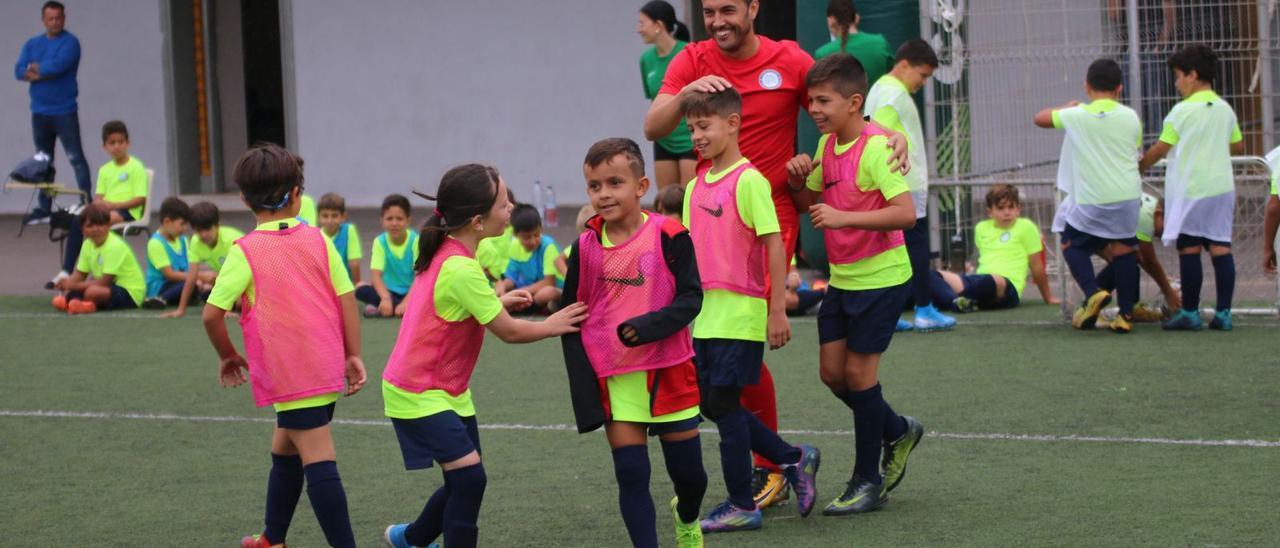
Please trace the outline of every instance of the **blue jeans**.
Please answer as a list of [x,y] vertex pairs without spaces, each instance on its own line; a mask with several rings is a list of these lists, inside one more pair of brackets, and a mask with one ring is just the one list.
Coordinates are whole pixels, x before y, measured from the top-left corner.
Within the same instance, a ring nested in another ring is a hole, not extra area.
[[[60,140],[75,174],[78,189],[83,192],[82,202],[92,201],[92,192],[89,168],[82,147],[79,122],[77,111],[65,114],[51,115],[32,114],[32,124],[33,138],[36,149],[47,153],[53,159],[55,148],[55,141]],[[40,192],[39,199],[40,208],[51,212],[52,198]]]

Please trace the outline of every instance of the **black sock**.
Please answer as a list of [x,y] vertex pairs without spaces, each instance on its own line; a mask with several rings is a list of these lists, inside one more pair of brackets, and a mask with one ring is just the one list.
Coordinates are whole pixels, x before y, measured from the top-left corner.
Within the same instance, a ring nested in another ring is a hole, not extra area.
[[1062,252],[1071,274],[1083,292],[1086,298],[1091,296],[1097,292],[1099,288],[1093,269],[1092,252],[1075,246],[1069,246]]
[[751,414],[739,406],[734,410],[717,417],[715,421],[720,434],[719,450],[724,479],[730,502],[743,509],[751,509],[755,507],[750,485],[753,460],[751,453],[752,440],[747,418]]
[[443,518],[444,523],[443,528],[444,545],[456,548],[471,548],[477,545],[478,533],[477,521],[487,483],[487,477],[482,462],[477,464],[444,472],[445,481],[449,488],[449,495],[444,507]]
[[322,461],[313,463],[304,467],[308,497],[328,543],[335,547],[354,547],[355,543],[350,521],[346,496],[335,461]]
[[426,546],[433,542],[442,534],[444,526],[444,512],[445,504],[449,497],[450,489],[449,484],[445,483],[433,493],[425,505],[418,518],[405,529],[405,538],[412,546]]
[[876,385],[870,389],[846,394],[847,405],[853,410],[855,434],[855,460],[854,473],[866,480],[877,483],[882,481],[879,469],[884,430],[884,411],[886,407],[881,396],[880,386]]
[[612,449],[616,479],[618,486],[619,508],[629,536],[635,548],[653,548],[658,546],[654,505],[649,491],[650,473],[650,464],[646,445],[631,445]]
[[1115,275],[1114,263],[1109,263],[1098,272],[1095,278],[1099,288],[1104,290],[1111,291],[1117,289],[1117,283]]
[[290,525],[304,486],[305,479],[300,455],[279,455],[272,453],[272,467],[269,473],[265,514],[265,528],[263,534],[272,544],[281,544],[285,542]]
[[1183,254],[1179,256],[1183,310],[1199,313],[1201,287],[1203,282],[1203,275],[1200,254]]
[[[911,285],[915,307],[925,307],[931,305],[929,280],[930,274],[929,264],[930,246],[927,231],[921,239],[918,234],[907,241],[906,245],[910,264],[913,270]],[[917,220],[918,224],[924,220]]]
[[780,466],[798,463],[802,455],[800,449],[786,442],[774,431],[766,426],[752,413],[746,411],[746,420],[751,436],[751,450],[773,463]]
[[1113,258],[1110,268],[1114,268],[1119,310],[1120,314],[1126,317],[1131,317],[1138,296],[1139,274],[1136,253],[1127,253]]
[[928,276],[929,291],[933,304],[941,310],[954,310],[954,306],[953,302],[957,295],[951,287],[939,273],[935,271],[931,271]]
[[1215,308],[1218,311],[1228,310],[1232,308],[1233,295],[1236,279],[1236,270],[1233,255],[1229,253],[1224,255],[1212,257],[1212,263],[1214,268],[1217,296]]
[[890,442],[899,440],[906,434],[907,428],[906,421],[895,412],[883,397],[883,386],[878,384],[876,388],[879,390],[882,407],[882,411],[884,418],[883,441]]
[[666,469],[678,498],[677,509],[680,519],[684,523],[691,523],[699,517],[700,509],[707,487],[708,479],[703,465],[700,435],[689,439],[671,442],[665,441],[661,442]]

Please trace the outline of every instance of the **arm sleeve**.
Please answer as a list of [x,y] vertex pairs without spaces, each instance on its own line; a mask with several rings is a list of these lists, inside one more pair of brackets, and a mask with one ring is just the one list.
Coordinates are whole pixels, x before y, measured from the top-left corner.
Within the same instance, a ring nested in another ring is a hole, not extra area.
[[1038,253],[1044,249],[1042,240],[1039,228],[1032,221],[1025,219],[1019,219],[1020,231],[1019,238],[1025,251],[1028,256]]
[[618,326],[619,336],[625,327],[630,326],[637,331],[637,340],[634,344],[623,341],[629,346],[637,346],[657,341],[673,335],[693,321],[700,311],[702,302],[702,287],[697,267],[692,241],[688,233],[683,231],[673,236],[663,235],[663,252],[669,269],[676,279],[676,293],[671,303],[659,310],[624,321]]
[[1170,122],[1167,120],[1163,123],[1163,127],[1158,139],[1160,141],[1172,145],[1176,145],[1179,141],[1179,136],[1176,130]]
[[771,196],[771,187],[768,181],[757,171],[751,170],[744,173],[738,184],[736,195],[736,201],[740,216],[746,226],[753,228],[757,236],[762,236],[780,232],[780,227],[775,206]]
[[26,68],[29,63],[29,53],[30,43],[28,40],[22,47],[16,62],[14,71],[15,79],[21,81],[25,81]]
[[814,169],[807,178],[806,182],[806,186],[809,190],[820,193],[824,190],[822,178],[823,179],[821,163],[823,156],[823,152],[825,149],[826,141],[830,138],[830,134],[826,134],[821,136],[818,142],[817,148],[813,157],[812,161],[814,165]]
[[909,187],[903,175],[895,170],[891,170],[887,164],[889,150],[885,145],[886,141],[884,137],[879,137],[869,140],[863,152],[859,167],[859,178],[865,173],[870,176],[874,188],[879,189],[885,199],[889,200],[901,194],[909,192]]
[[656,94],[663,94],[676,95],[687,85],[698,78],[692,55],[692,47],[685,47],[672,59],[667,68],[662,85]]
[[94,186],[94,194],[99,195],[105,195],[106,191],[105,185],[109,183],[104,172],[107,166],[105,163],[98,171],[96,180]]
[[[480,324],[487,325],[502,311],[502,304],[489,284],[481,266],[475,261],[454,257],[447,260],[445,266],[453,270],[444,289],[449,292],[448,297],[452,299]],[[458,263],[456,268],[453,263]]]
[[1233,123],[1233,128],[1230,143],[1233,144],[1237,143],[1243,140],[1243,135],[1241,130],[1237,122]]
[[171,263],[162,243],[157,239],[152,238],[148,240],[146,252],[148,262],[157,270],[161,270],[166,267],[170,267]]
[[343,262],[341,255],[338,253],[331,240],[324,238],[328,258],[330,279],[336,295],[340,296],[354,291],[354,287],[346,270],[346,266]]
[[355,224],[350,224],[348,231],[348,235],[347,256],[349,260],[358,260],[363,258],[362,244],[360,238],[357,228]]
[[875,111],[872,116],[872,120],[884,128],[899,132],[905,135],[905,131],[902,125],[901,120],[896,109],[891,106],[886,104]]
[[1052,111],[1052,126],[1055,128],[1060,129],[1064,128],[1062,116],[1062,111],[1056,109]]
[[[581,433],[592,431],[604,424],[606,418],[603,407],[598,379],[587,357],[580,333],[569,333],[561,337],[562,348],[568,379],[571,402],[578,430]],[[579,277],[579,254],[575,253],[568,257],[565,283],[560,302],[561,308],[577,302],[577,288]]]
[[65,43],[61,44],[53,57],[47,62],[39,67],[40,79],[61,77],[72,67],[78,63],[81,54],[79,40],[69,36]]
[[229,311],[245,292],[252,280],[252,274],[243,250],[236,244],[231,248],[221,269],[207,302],[220,309]]
[[381,271],[385,269],[385,252],[382,246],[376,238],[371,246],[370,269]]
[[555,265],[555,259],[559,256],[560,252],[554,242],[548,242],[543,251],[543,270],[542,274],[544,277],[549,276],[557,276],[558,278],[559,273]]

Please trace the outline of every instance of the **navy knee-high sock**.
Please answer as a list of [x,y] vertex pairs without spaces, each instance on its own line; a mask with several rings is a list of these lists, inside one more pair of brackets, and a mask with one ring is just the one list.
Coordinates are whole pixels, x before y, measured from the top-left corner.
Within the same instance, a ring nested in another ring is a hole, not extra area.
[[449,496],[445,503],[443,515],[443,528],[444,546],[470,548],[476,546],[478,538],[478,528],[477,521],[487,483],[487,477],[482,462],[477,464],[444,472],[445,481],[449,488]]
[[649,490],[649,486],[651,469],[647,449],[644,445],[631,445],[617,448],[612,451],[616,478],[619,490],[619,506],[629,537],[636,548],[654,548],[658,546],[654,505]]
[[882,479],[879,469],[884,432],[884,411],[886,407],[881,396],[881,386],[877,385],[869,389],[855,392],[847,392],[844,396],[847,405],[853,410],[855,434],[855,460],[854,473],[866,480],[879,483]]
[[909,239],[906,245],[910,264],[913,272],[911,282],[915,307],[925,307],[931,304],[929,284],[929,263],[930,247],[926,230],[922,240],[917,233],[915,238]]
[[702,461],[702,452],[699,435],[688,439],[679,441],[662,441],[661,445],[668,475],[672,482],[678,500],[677,511],[681,522],[689,524],[699,517],[700,507],[706,492],[708,480]]
[[1139,274],[1136,253],[1132,252],[1121,255],[1115,256],[1108,267],[1113,269],[1117,293],[1117,298],[1120,315],[1131,316],[1138,297]]
[[1183,309],[1192,312],[1198,312],[1200,303],[1200,297],[1203,275],[1200,254],[1183,254],[1179,256]]
[[933,304],[940,310],[954,310],[954,306],[953,302],[957,295],[951,287],[937,271],[931,271],[928,276],[928,283],[930,298]]
[[750,485],[753,460],[751,453],[752,438],[747,419],[750,413],[740,407],[715,418],[720,437],[719,447],[722,470],[729,500],[739,508],[750,509],[755,507]]
[[1224,255],[1212,257],[1216,284],[1217,298],[1215,309],[1221,311],[1231,309],[1236,278],[1236,271],[1233,255],[1229,253]]
[[434,492],[424,506],[418,518],[408,526],[405,532],[405,538],[412,546],[426,546],[435,541],[442,533],[444,529],[444,509],[450,493],[450,485],[446,483]]
[[779,466],[798,463],[802,455],[800,449],[788,443],[779,436],[776,431],[769,428],[753,413],[746,412],[746,422],[750,432],[751,450]]
[[899,440],[907,431],[906,421],[895,412],[883,397],[883,390],[882,385],[876,385],[880,392],[880,401],[882,404],[882,411],[884,418],[883,441],[890,442]]
[[1071,274],[1083,292],[1086,298],[1097,292],[1099,288],[1093,269],[1092,252],[1075,246],[1069,246],[1063,252],[1064,258],[1069,268]]
[[335,547],[354,547],[355,543],[349,517],[346,496],[335,461],[323,461],[313,463],[304,467],[308,497],[328,543]]
[[272,544],[284,544],[298,502],[304,487],[305,479],[301,458],[297,455],[280,455],[272,453],[272,467],[269,473],[265,514],[265,528],[263,534]]
[[1115,290],[1117,286],[1114,263],[1108,263],[1104,268],[1097,273],[1095,277],[1098,287],[1103,290],[1110,291]]

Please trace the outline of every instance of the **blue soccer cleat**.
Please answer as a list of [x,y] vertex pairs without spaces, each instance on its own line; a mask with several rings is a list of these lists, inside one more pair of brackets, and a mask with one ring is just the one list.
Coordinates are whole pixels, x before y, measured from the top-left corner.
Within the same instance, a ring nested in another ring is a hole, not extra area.
[[[405,537],[405,533],[409,525],[408,523],[403,523],[389,525],[384,532],[383,539],[387,546],[394,548],[417,548],[409,543]],[[424,548],[440,548],[439,543],[433,543]]]
[[1210,329],[1225,331],[1231,331],[1233,327],[1232,322],[1231,309],[1224,309],[1216,312],[1213,318],[1209,324]]
[[895,329],[896,332],[912,331],[914,329],[914,325],[910,322],[900,318],[897,322]]
[[751,509],[743,509],[726,500],[714,508],[706,519],[701,520],[701,532],[706,533],[717,533],[760,529],[762,525],[762,514],[758,507]]
[[1200,331],[1204,327],[1198,311],[1190,311],[1183,309],[1179,309],[1175,315],[1167,322],[1163,324],[1162,328],[1167,331],[1176,331],[1180,330],[1191,331]]
[[913,326],[916,331],[924,333],[936,331],[945,331],[954,328],[956,324],[956,320],[952,317],[944,315],[933,305],[931,304],[926,307],[915,307],[915,315]]

